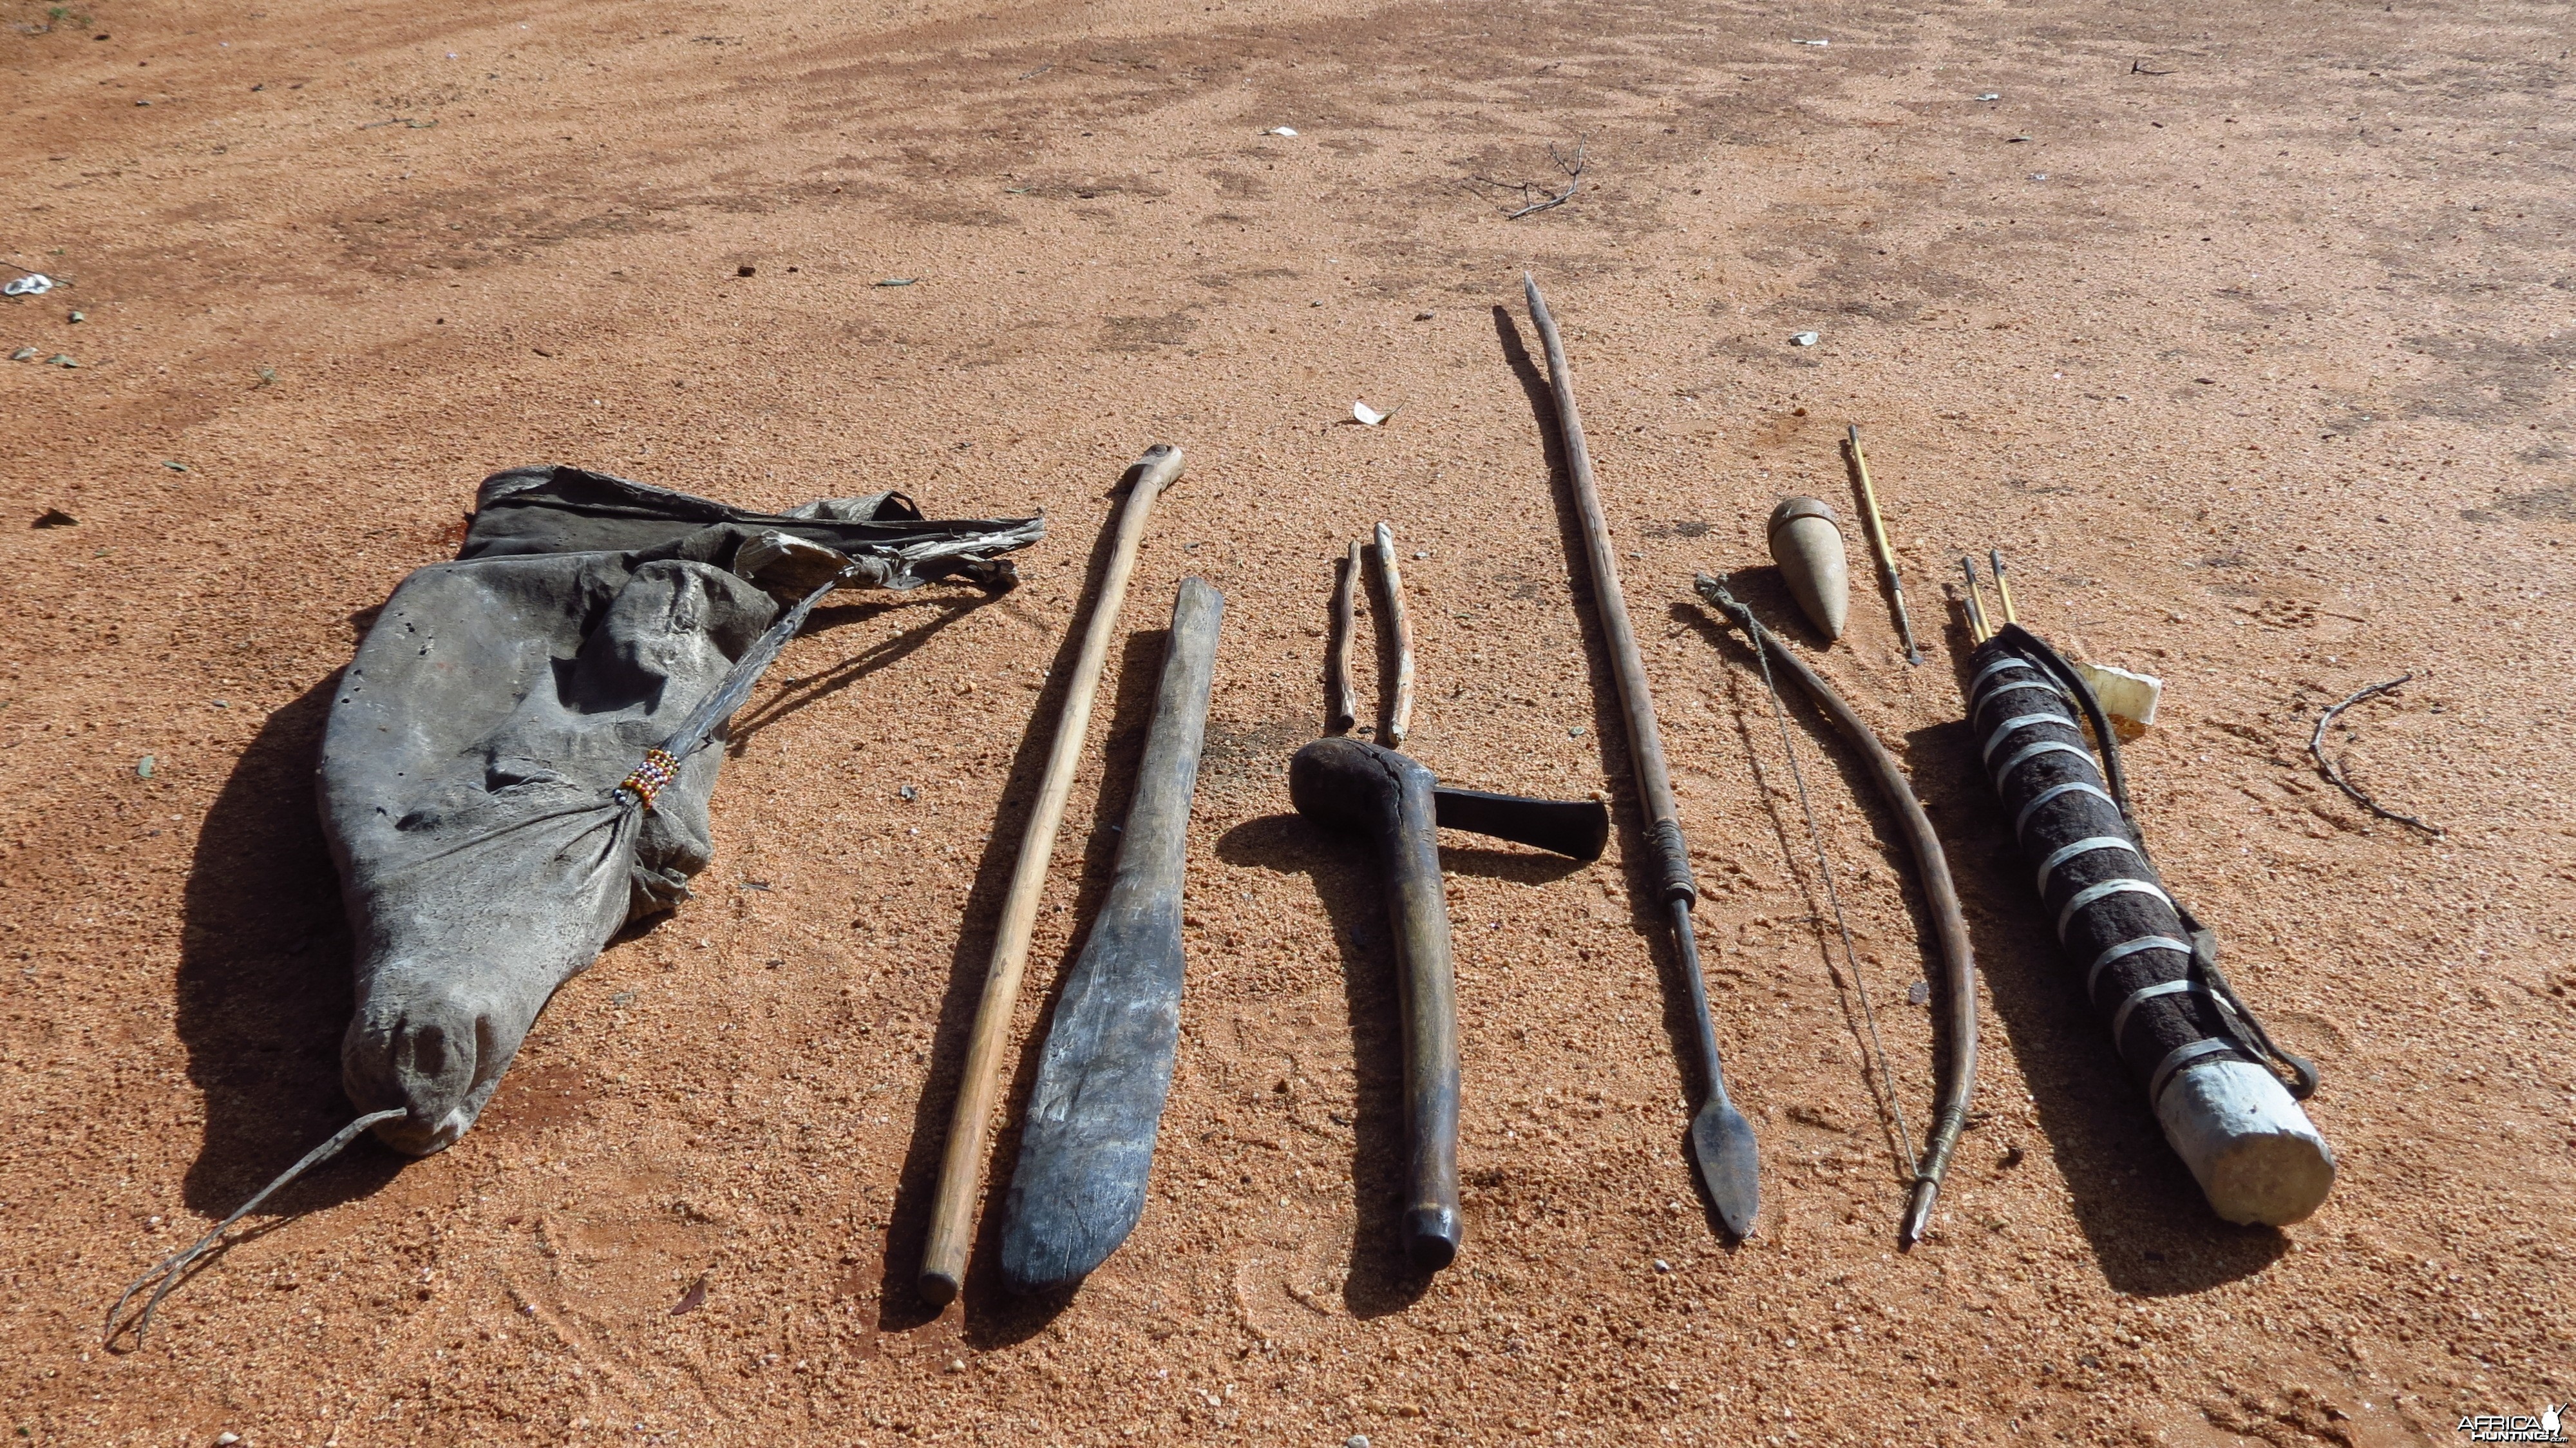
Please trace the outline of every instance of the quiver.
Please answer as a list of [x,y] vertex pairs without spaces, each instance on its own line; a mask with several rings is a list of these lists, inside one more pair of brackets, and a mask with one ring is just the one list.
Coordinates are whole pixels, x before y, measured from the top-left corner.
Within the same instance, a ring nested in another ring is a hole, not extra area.
[[[2079,676],[2051,647],[2017,625],[2008,625],[1971,655],[1967,721],[2043,904],[2083,993],[2111,1032],[2115,1049],[2216,1210],[2230,1221],[2283,1225],[2303,1219],[2320,1206],[2334,1179],[2333,1155],[2297,1102],[2317,1086],[2313,1066],[2276,1046],[2218,968],[2216,937],[2171,894],[2150,859],[2131,810],[2109,721]],[[2090,722],[2104,752],[2098,764],[2081,721]],[[2286,1089],[2271,1064],[2289,1069],[2296,1085]]]

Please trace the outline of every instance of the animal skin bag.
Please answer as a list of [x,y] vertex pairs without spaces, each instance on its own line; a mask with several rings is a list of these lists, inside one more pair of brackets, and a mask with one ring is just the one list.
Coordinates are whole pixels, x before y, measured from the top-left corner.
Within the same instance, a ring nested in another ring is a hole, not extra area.
[[709,859],[708,807],[723,751],[695,747],[722,730],[721,714],[678,748],[671,743],[736,672],[786,611],[824,586],[902,589],[952,575],[1000,592],[1017,576],[997,555],[1038,539],[1040,519],[928,522],[901,493],[815,503],[772,517],[583,470],[559,467],[505,471],[485,481],[458,560],[421,568],[396,588],[363,642],[333,702],[320,761],[319,802],[356,938],[357,1007],[343,1044],[344,1086],[362,1112],[402,1107],[403,1118],[374,1128],[383,1141],[413,1155],[444,1149],[471,1126],[544,1003],[630,921],[675,907]]
[[[726,722],[816,603],[838,588],[906,589],[950,577],[999,594],[1018,582],[1007,554],[1043,537],[1042,518],[929,522],[902,493],[810,503],[780,515],[757,513],[599,473],[561,466],[508,470],[486,479],[457,559],[417,569],[393,591],[342,677],[329,714],[318,773],[320,812],[354,931],[356,1009],[343,1041],[343,1086],[361,1114],[190,1246],[155,1263],[109,1311],[106,1334],[142,1334],[158,1304],[233,1222],[367,1131],[412,1156],[443,1150],[472,1126],[547,1000],[631,921],[674,908],[712,856],[708,816]],[[148,1289],[145,1307],[125,1321],[126,1303]]]

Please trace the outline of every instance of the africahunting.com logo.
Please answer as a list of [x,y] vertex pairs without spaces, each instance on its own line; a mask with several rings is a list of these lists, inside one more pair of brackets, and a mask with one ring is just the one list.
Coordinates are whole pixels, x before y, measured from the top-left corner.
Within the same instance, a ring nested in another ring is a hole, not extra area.
[[2547,1405],[2539,1416],[2495,1414],[2466,1415],[2458,1421],[2457,1431],[2476,1443],[2565,1443],[2569,1441],[2562,1428],[2561,1412],[2570,1405]]

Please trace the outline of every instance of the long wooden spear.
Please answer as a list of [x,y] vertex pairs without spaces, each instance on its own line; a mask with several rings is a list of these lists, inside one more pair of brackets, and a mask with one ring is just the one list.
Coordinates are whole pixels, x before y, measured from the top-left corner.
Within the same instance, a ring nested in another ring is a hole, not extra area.
[[1572,388],[1572,376],[1558,332],[1534,281],[1525,275],[1526,302],[1543,343],[1576,507],[1583,525],[1596,616],[1609,647],[1641,803],[1648,816],[1648,865],[1670,921],[1692,1007],[1705,1096],[1693,1119],[1688,1137],[1697,1169],[1726,1230],[1739,1237],[1750,1233],[1759,1205],[1758,1148],[1751,1124],[1729,1099],[1693,929],[1692,909],[1697,896],[1641,657],[1626,607]]

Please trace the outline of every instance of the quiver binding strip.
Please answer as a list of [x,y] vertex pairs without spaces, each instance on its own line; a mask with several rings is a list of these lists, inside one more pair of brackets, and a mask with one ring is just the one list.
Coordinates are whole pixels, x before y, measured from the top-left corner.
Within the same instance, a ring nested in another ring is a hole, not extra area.
[[[1967,721],[2033,876],[2035,887],[2088,1000],[2107,1023],[2122,1060],[2146,1091],[2170,1142],[2191,1168],[2216,1210],[2230,1221],[2283,1225],[2303,1219],[2322,1203],[2335,1175],[2332,1153],[2267,1062],[2292,1070],[2301,1098],[2316,1087],[2314,1067],[2276,1046],[2217,969],[2215,937],[2172,897],[2149,859],[2131,813],[2109,722],[2077,674],[2047,644],[2017,625],[2008,625],[1972,654]],[[2098,764],[2078,718],[2089,719],[2105,750]]]

